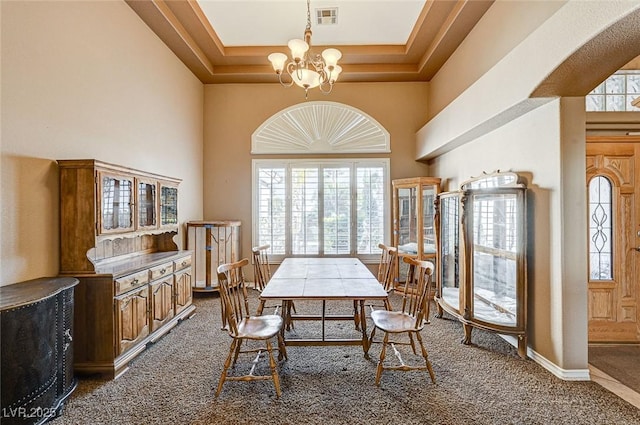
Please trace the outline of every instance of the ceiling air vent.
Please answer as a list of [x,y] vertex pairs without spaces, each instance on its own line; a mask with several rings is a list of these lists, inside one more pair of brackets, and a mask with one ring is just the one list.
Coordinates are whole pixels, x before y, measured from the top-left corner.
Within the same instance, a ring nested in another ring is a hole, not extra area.
[[319,25],[332,25],[337,24],[338,7],[330,8],[316,9],[317,23]]

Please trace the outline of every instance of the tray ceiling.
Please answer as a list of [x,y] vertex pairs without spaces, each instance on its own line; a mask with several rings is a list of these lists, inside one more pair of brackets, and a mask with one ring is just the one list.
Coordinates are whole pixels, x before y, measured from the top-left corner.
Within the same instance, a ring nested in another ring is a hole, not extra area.
[[[340,63],[344,69],[339,81],[362,82],[405,81],[429,81],[460,44],[493,2],[493,0],[378,0],[369,1],[357,0],[312,1],[311,6],[313,50],[319,52],[325,47],[336,47],[344,53]],[[286,43],[292,38],[301,38],[306,24],[306,2],[302,0],[199,0],[126,0],[129,5],[203,83],[269,83],[278,81],[267,59],[268,54],[278,50],[287,53]],[[318,25],[314,20],[316,9],[337,8],[337,23],[333,25]]]

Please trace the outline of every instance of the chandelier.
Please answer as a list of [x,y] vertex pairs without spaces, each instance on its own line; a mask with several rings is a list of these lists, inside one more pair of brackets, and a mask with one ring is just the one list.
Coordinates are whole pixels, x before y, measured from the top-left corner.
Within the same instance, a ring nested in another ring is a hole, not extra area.
[[[279,79],[280,84],[288,88],[294,84],[305,89],[305,99],[308,95],[308,90],[317,87],[325,94],[330,93],[342,69],[337,63],[342,56],[341,52],[334,48],[324,49],[322,55],[311,53],[311,35],[310,0],[307,0],[307,23],[303,39],[293,39],[288,42],[288,46],[291,52],[291,60],[285,53],[271,53],[268,58]],[[288,78],[283,79],[283,74],[287,74]]]

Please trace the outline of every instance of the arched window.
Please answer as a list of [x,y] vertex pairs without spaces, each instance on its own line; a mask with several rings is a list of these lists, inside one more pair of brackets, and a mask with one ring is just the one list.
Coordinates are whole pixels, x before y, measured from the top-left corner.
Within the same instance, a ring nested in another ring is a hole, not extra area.
[[603,176],[595,176],[589,183],[589,195],[588,199],[589,205],[589,271],[591,280],[612,280],[613,251],[612,232],[612,185],[609,179]]
[[[252,135],[252,155],[271,155],[269,159],[253,159],[253,210],[252,245],[270,244],[270,259],[277,261],[287,256],[357,256],[364,261],[378,261],[380,253],[378,244],[390,240],[390,160],[376,154],[390,153],[390,137],[388,131],[366,113],[350,106],[334,102],[306,102],[280,111],[265,121]],[[345,153],[358,154],[358,157],[342,157]]]
[[390,153],[390,136],[387,130],[373,118],[362,111],[358,109],[342,103],[323,101],[313,101],[294,105],[275,114],[264,122],[252,135],[252,154],[336,154],[355,153],[359,154],[382,153]]

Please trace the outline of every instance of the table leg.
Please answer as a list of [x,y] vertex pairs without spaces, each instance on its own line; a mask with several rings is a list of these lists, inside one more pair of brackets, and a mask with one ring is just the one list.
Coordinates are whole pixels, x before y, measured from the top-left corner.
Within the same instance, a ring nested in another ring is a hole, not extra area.
[[355,328],[356,330],[360,330],[360,316],[358,306],[358,301],[356,300],[355,299],[353,304],[354,310],[354,320]]
[[365,354],[365,358],[368,358],[369,343],[367,335],[366,322],[365,308],[364,301],[366,300],[359,300],[360,314],[360,326],[362,334],[362,342],[363,350]]
[[293,310],[295,313],[295,308],[294,303],[291,299],[286,302],[287,304],[287,310],[288,324],[287,329],[290,330],[294,328],[294,324],[292,318],[291,311]]
[[[288,320],[290,320],[286,307],[288,302],[283,299],[281,308],[282,310],[281,317],[282,315],[284,323],[280,331],[280,335],[278,347],[278,360],[280,361],[286,358],[286,348],[285,350],[286,341],[285,337],[286,335],[285,330]],[[281,342],[282,345],[280,345],[280,338]],[[262,306],[265,304],[262,302]]]
[[322,313],[321,317],[322,331],[322,341],[325,341],[325,325],[326,305],[326,300],[322,300]]
[[291,318],[291,309],[290,305],[291,301],[283,300],[282,303],[282,314],[284,321],[283,331],[285,329],[290,332],[292,326],[291,323],[292,319]]

